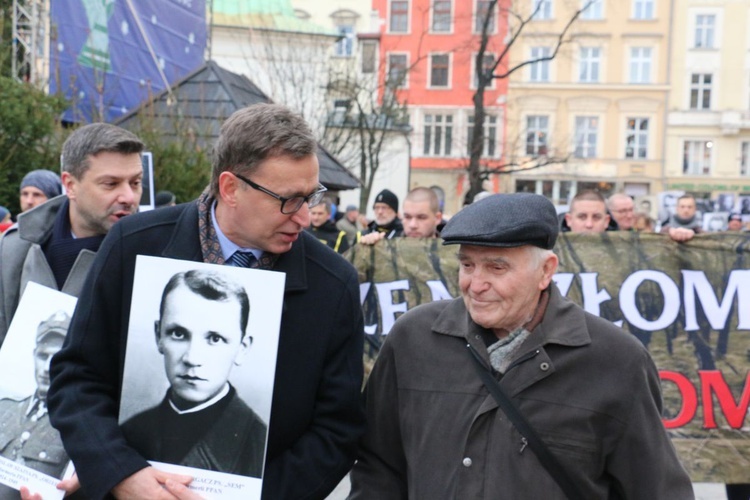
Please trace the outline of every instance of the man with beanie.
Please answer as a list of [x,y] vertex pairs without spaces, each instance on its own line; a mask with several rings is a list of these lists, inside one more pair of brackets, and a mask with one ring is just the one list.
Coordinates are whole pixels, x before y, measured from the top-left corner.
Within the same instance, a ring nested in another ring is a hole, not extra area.
[[63,166],[62,181],[66,189],[66,196],[59,196],[34,209],[19,215],[17,224],[11,227],[0,239],[0,346],[4,339],[26,284],[32,281],[74,296],[78,296],[94,257],[107,232],[120,219],[137,211],[141,195],[142,164],[141,155],[144,145],[133,133],[110,124],[97,123],[84,126],[73,132],[63,145]]
[[51,171],[50,170],[34,170],[26,174],[22,180],[20,187],[20,204],[21,212],[25,212],[53,198],[62,194],[62,186],[60,178],[57,174]]
[[374,201],[373,208],[375,215],[375,219],[369,224],[359,243],[372,244],[382,239],[390,239],[404,235],[402,222],[398,217],[399,201],[397,195],[387,189],[383,189],[376,197]]
[[352,474],[351,499],[444,498],[646,499],[679,500],[695,498],[689,477],[680,463],[661,420],[662,404],[658,372],[645,347],[632,335],[563,298],[552,280],[559,261],[553,250],[558,233],[558,218],[553,204],[540,194],[496,194],[468,206],[451,218],[441,233],[445,245],[458,245],[460,298],[423,304],[400,316],[382,347],[364,392],[368,426]]

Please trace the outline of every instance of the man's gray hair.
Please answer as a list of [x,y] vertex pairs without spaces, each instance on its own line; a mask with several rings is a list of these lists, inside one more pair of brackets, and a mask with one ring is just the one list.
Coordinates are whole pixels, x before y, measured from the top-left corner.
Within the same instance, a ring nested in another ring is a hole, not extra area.
[[547,257],[554,253],[554,251],[531,245],[526,246],[528,250],[528,254],[530,258],[530,267],[533,269],[538,269],[547,258]]
[[210,189],[212,196],[217,197],[219,193],[219,176],[226,171],[250,175],[265,159],[286,156],[298,160],[317,153],[317,145],[310,128],[302,117],[282,105],[262,103],[246,107],[235,112],[222,125],[219,136],[215,144]]
[[72,133],[65,142],[62,149],[63,163],[63,171],[68,172],[79,181],[90,167],[90,157],[103,152],[111,152],[125,155],[130,154],[140,154],[144,149],[144,143],[135,135],[129,131],[108,123],[93,123],[79,128]]

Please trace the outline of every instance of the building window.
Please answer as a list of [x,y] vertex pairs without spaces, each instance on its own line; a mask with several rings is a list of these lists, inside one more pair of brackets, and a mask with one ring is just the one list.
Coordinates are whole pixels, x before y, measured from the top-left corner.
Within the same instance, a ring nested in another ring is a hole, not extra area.
[[449,81],[450,58],[449,54],[434,54],[430,56],[430,87],[433,88],[448,87]]
[[710,109],[712,76],[711,74],[691,74],[690,97],[690,109]]
[[651,79],[652,53],[652,49],[647,47],[633,47],[630,51],[630,83],[650,83]]
[[351,57],[353,53],[354,37],[354,28],[350,25],[339,25],[337,28],[341,38],[336,42],[335,49],[335,55],[342,57]]
[[[496,157],[498,149],[497,146],[497,117],[493,115],[485,115],[484,126],[484,141],[482,155],[484,157]],[[474,131],[474,116],[468,116],[467,139],[467,155],[471,155],[471,149]]]
[[[485,53],[483,57],[481,73],[485,75],[490,75],[495,61],[495,54]],[[479,73],[476,69],[476,54],[472,59],[474,69],[473,88],[478,88],[479,84]],[[492,77],[487,84],[486,88],[494,88],[494,83],[495,81]]]
[[531,47],[530,61],[539,61],[529,65],[530,77],[530,82],[549,82],[549,60],[539,60],[550,56],[550,47]]
[[600,56],[601,50],[600,48],[588,47],[581,47],[580,51],[579,74],[579,82],[597,83],[599,80]]
[[633,18],[640,20],[648,20],[654,18],[654,0],[633,0]]
[[433,0],[432,13],[432,32],[451,32],[451,0]]
[[452,148],[452,139],[453,115],[433,114],[425,114],[424,119],[424,134],[423,141],[424,145],[423,152],[425,156],[450,156]]
[[696,15],[694,48],[714,48],[715,21],[716,15]]
[[532,5],[533,19],[536,20],[548,20],[552,19],[552,4],[551,0],[530,0]]
[[709,175],[711,170],[711,165],[713,141],[685,141],[684,146],[683,169],[683,173],[687,175]]
[[489,34],[495,33],[496,29],[496,9],[493,8],[490,12],[491,1],[487,0],[476,0],[474,22],[474,33],[482,33],[485,21],[489,15],[488,27],[487,32]]
[[574,156],[577,158],[592,158],[596,157],[596,152],[598,132],[598,117],[592,116],[577,116],[575,119],[575,147]]
[[649,120],[646,118],[629,118],[627,122],[625,158],[642,159],[647,159],[648,143],[648,130]]
[[409,28],[408,24],[409,12],[409,2],[401,0],[392,0],[390,6],[390,14],[389,33],[407,33]]
[[407,85],[407,69],[408,67],[406,54],[388,54],[387,82],[386,83],[389,88],[405,88]]
[[740,176],[750,176],[750,142],[742,142],[741,149]]
[[533,115],[527,117],[526,146],[526,155],[531,157],[546,156],[548,152],[548,143],[549,123],[548,116],[542,115]]
[[603,19],[603,0],[581,0],[581,8],[585,8],[588,3],[588,7],[583,10],[580,17],[583,19],[592,20],[596,20]]
[[362,56],[362,74],[370,74],[375,72],[377,66],[378,48],[377,41],[373,40],[361,40]]

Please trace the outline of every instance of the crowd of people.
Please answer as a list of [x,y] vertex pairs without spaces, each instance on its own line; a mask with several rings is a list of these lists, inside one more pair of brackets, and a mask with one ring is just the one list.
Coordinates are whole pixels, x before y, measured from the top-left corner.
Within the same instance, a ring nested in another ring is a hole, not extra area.
[[[20,186],[23,212],[0,240],[0,345],[30,280],[80,298],[63,343],[51,362],[44,407],[77,471],[58,487],[91,498],[199,499],[187,486],[193,478],[152,467],[141,450],[162,436],[153,422],[148,429],[117,425],[136,256],[147,255],[205,263],[280,271],[286,275],[273,396],[264,460],[253,454],[252,474],[263,474],[263,499],[324,499],[353,467],[351,498],[501,498],[693,498],[691,483],[661,422],[661,396],[656,368],[647,351],[634,338],[562,297],[551,279],[558,265],[553,251],[559,232],[645,231],[655,223],[635,213],[632,198],[617,193],[606,200],[594,190],[578,193],[562,218],[543,195],[483,193],[446,222],[436,192],[423,186],[412,189],[402,202],[388,188],[375,194],[372,221],[366,221],[353,204],[336,213],[319,180],[316,141],[304,120],[281,105],[263,104],[240,109],[225,121],[216,140],[210,185],[196,200],[176,205],[172,192],[155,197],[160,209],[136,214],[141,194],[143,142],[131,132],[103,123],[81,126],[64,142],[62,176],[44,170],[29,173]],[[362,396],[363,317],[357,271],[339,254],[351,247],[398,238],[437,238],[458,248],[460,298],[420,306],[401,316],[389,335]],[[189,397],[202,382],[195,360],[166,346],[194,335],[246,348],[245,326],[230,334],[208,314],[175,314],[166,289],[155,333],[171,385],[161,405],[136,418],[151,421],[157,413],[176,422],[187,412],[218,415],[236,396],[226,377],[196,398]],[[660,230],[676,241],[687,241],[703,229],[694,223],[695,199],[685,195]],[[220,468],[200,435],[192,435],[188,443],[166,454],[176,464],[202,453],[201,465]],[[180,298],[196,304],[210,298],[180,280]],[[22,487],[23,499],[39,496]],[[195,324],[181,325],[194,315]]]

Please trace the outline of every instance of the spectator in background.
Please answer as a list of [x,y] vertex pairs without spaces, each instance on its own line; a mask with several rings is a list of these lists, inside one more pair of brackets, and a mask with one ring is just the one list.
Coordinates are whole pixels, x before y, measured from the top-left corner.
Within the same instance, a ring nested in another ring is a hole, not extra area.
[[404,236],[414,238],[433,238],[438,236],[438,226],[442,219],[442,213],[439,207],[439,199],[432,189],[424,187],[417,187],[410,191],[404,200],[402,217],[404,229]]
[[0,206],[0,233],[3,233],[9,228],[13,225],[13,221],[11,219],[11,214],[9,210],[4,206]]
[[637,232],[653,232],[655,227],[655,220],[646,213],[639,212],[635,214],[634,218],[634,222],[633,229]]
[[696,203],[695,198],[691,195],[686,194],[679,197],[677,201],[675,213],[669,216],[668,220],[662,226],[661,233],[669,235],[672,240],[679,242],[689,241],[698,233],[702,232],[701,223],[696,214]]
[[361,234],[361,232],[365,226],[360,222],[359,218],[360,216],[358,208],[354,205],[348,205],[342,218],[336,222],[336,227],[346,233],[349,246],[356,244]]
[[742,215],[736,212],[734,212],[729,214],[728,218],[727,231],[741,231],[743,228]]
[[157,193],[155,197],[155,208],[161,208],[176,205],[176,196],[171,191],[162,190]]
[[607,207],[612,217],[615,221],[619,230],[625,231],[629,231],[633,230],[635,219],[634,202],[631,197],[623,193],[615,193],[608,198],[607,203]]
[[62,194],[62,186],[60,177],[52,171],[39,169],[27,173],[22,180],[20,187],[20,204],[21,212],[25,212],[45,202],[50,199]]
[[607,212],[606,202],[604,198],[599,192],[591,190],[584,190],[576,195],[571,202],[569,211],[565,216],[564,220],[569,228],[570,232],[593,233],[605,232],[610,222],[610,216]]
[[342,253],[349,249],[349,245],[347,236],[345,231],[338,229],[331,219],[331,211],[332,203],[329,198],[324,198],[321,203],[309,209],[311,225],[305,230],[316,238],[337,252]]
[[359,242],[366,244],[373,244],[381,239],[390,239],[404,235],[402,222],[398,217],[399,200],[397,196],[388,189],[383,189],[376,197],[373,205],[373,209],[375,214],[375,219],[368,226]]

